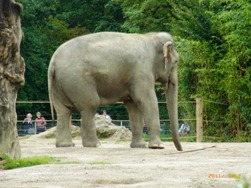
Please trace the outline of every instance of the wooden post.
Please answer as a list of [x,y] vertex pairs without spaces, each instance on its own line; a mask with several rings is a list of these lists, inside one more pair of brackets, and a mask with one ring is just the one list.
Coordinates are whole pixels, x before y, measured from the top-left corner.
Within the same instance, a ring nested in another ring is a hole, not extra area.
[[198,142],[202,142],[203,140],[203,105],[202,98],[200,97],[198,98],[196,98],[196,137],[197,135],[196,140]]

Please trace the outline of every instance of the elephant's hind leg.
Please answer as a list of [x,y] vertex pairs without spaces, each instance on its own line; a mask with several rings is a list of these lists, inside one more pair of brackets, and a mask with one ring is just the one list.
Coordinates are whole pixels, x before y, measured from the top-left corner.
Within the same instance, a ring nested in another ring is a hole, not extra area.
[[132,137],[131,148],[146,148],[146,143],[143,138],[143,127],[144,125],[143,118],[140,111],[135,104],[131,101],[127,102],[125,102],[128,112],[129,116],[132,133]]
[[82,145],[85,147],[98,147],[100,144],[100,142],[97,137],[96,130],[95,121],[94,119],[96,112],[95,110],[91,112],[89,110],[87,111],[81,111],[82,123],[81,127],[82,141]]
[[61,110],[57,110],[57,118],[58,120],[57,125],[56,142],[56,147],[71,147],[75,145],[72,141],[71,130],[71,111],[67,108],[62,105],[60,109]]

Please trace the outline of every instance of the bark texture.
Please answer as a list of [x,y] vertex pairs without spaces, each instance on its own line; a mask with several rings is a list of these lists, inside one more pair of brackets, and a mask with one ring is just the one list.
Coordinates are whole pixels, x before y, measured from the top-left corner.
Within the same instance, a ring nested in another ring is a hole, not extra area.
[[24,61],[20,54],[20,45],[22,38],[22,34],[20,20],[20,14],[22,10],[22,6],[13,0],[0,0],[0,156],[7,155],[12,158],[21,158],[21,153],[18,136],[16,124],[17,124],[16,103],[17,93],[20,87],[24,85],[24,78],[25,66]]

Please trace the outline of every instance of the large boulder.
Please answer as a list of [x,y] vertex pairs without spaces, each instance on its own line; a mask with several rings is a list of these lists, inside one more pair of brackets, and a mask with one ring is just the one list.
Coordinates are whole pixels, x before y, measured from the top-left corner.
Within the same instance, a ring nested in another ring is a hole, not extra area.
[[[98,139],[110,139],[114,141],[124,141],[131,140],[131,134],[130,130],[123,126],[118,126],[113,124],[111,121],[107,120],[104,116],[100,115],[95,115],[95,121]],[[36,135],[31,136],[31,137],[42,138],[55,138],[56,134],[56,127],[52,127],[54,128],[47,129],[46,131]],[[72,125],[71,128],[71,133],[73,138],[80,137],[80,127]]]

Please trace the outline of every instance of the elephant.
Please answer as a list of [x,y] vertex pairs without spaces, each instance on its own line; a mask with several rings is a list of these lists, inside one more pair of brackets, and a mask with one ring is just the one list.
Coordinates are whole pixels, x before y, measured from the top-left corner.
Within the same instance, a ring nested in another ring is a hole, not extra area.
[[70,127],[71,123],[71,116],[74,111],[79,111],[82,121],[81,127],[82,145],[85,147],[96,147],[100,145],[99,139],[97,138],[94,117],[99,106],[111,104],[120,101],[124,102],[128,112],[132,135],[131,148],[146,148],[147,144],[143,138],[143,125],[147,125],[149,136],[148,148],[157,149],[163,149],[164,146],[160,139],[160,125],[158,103],[157,97],[155,91],[155,83],[158,82],[162,84],[165,92],[173,139],[174,144],[177,150],[182,151],[182,147],[179,139],[178,130],[178,85],[177,70],[178,54],[175,49],[173,37],[168,32],[154,32],[142,34],[133,33],[107,32],[101,32],[84,35],[74,38],[62,44],[53,54],[48,69],[48,89],[53,119],[54,119],[53,109],[55,109],[57,116],[57,126],[56,147],[69,147],[74,146],[71,135]]

